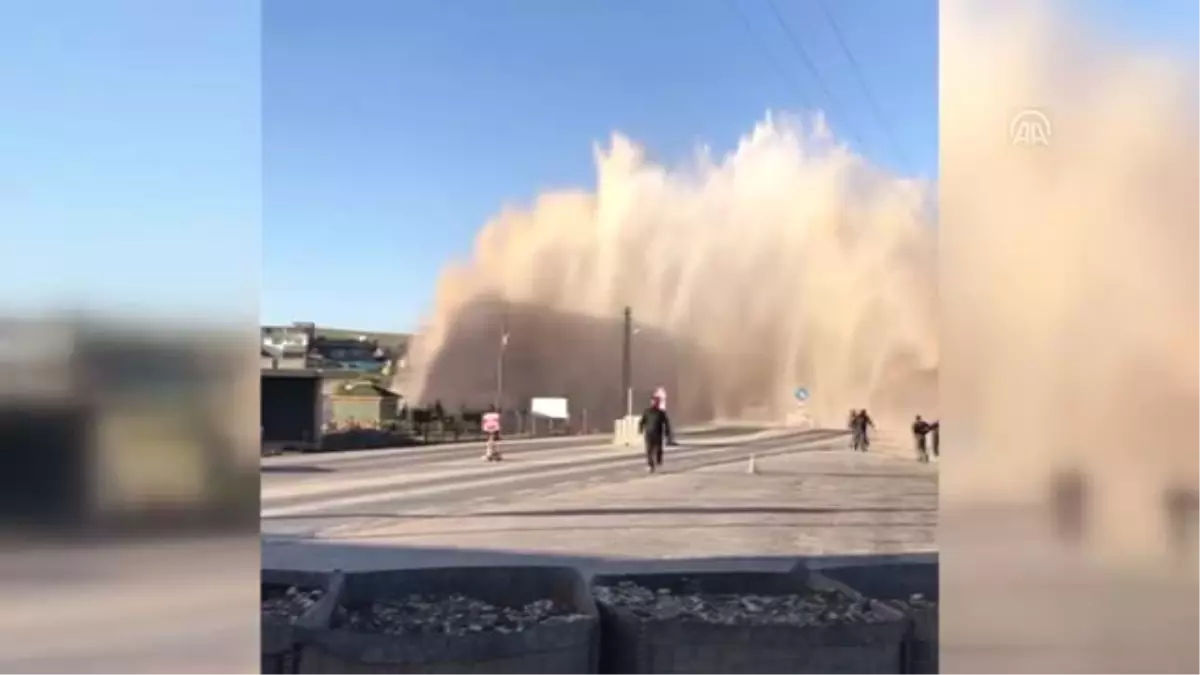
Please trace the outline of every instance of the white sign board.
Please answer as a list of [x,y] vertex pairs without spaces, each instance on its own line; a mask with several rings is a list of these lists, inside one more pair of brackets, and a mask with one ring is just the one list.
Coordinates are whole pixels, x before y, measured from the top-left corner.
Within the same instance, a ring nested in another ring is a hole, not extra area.
[[565,398],[532,398],[530,409],[533,415],[539,416],[552,419],[565,420],[569,419],[568,408],[568,400]]

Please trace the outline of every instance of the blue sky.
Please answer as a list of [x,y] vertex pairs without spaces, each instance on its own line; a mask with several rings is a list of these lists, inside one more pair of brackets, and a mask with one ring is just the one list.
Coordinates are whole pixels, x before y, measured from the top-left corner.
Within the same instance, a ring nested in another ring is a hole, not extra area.
[[0,232],[0,311],[38,312],[47,308],[84,307],[157,316],[249,317],[256,313],[262,192],[260,178],[260,13],[245,0],[4,0],[0,2]]
[[[262,310],[267,321],[309,319],[321,324],[410,329],[430,300],[439,269],[449,258],[466,255],[476,230],[505,203],[529,201],[540,189],[594,184],[591,144],[619,129],[648,146],[651,156],[671,164],[686,159],[700,142],[724,153],[769,110],[799,110],[830,105],[763,1],[740,0],[737,5],[759,37],[750,34],[734,8],[724,0],[588,1],[528,0],[439,2],[420,0],[290,0],[269,3],[264,17],[265,233]],[[936,170],[936,3],[926,0],[827,0],[912,170],[932,177]],[[856,131],[865,152],[887,162],[896,162],[819,7],[814,1],[778,0],[781,13],[843,109],[831,113],[833,127]],[[346,281],[329,281],[329,272],[353,269]],[[365,300],[364,287],[377,290],[376,300]]]
[[[593,184],[591,144],[620,129],[649,147],[652,156],[670,164],[687,156],[698,142],[725,151],[767,111],[831,107],[763,0],[732,0],[752,26],[753,36],[727,0],[270,0],[262,12],[251,0],[11,0],[0,3],[0,221],[6,234],[0,276],[0,308],[97,304],[125,309],[258,313],[268,322],[299,320],[370,329],[411,329],[430,299],[438,271],[448,259],[466,254],[477,228],[504,203],[527,201],[541,189]],[[905,172],[936,176],[936,4],[929,0],[827,0],[906,158]],[[779,9],[837,99],[831,122],[878,162],[897,163],[816,0],[776,0]],[[1185,47],[1196,56],[1197,4],[1186,0],[1070,0],[1120,37]]]

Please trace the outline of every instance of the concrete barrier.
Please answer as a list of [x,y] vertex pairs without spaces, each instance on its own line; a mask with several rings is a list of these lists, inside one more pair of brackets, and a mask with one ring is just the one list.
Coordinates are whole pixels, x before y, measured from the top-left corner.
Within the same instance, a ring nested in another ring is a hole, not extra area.
[[[895,673],[900,669],[902,639],[907,623],[901,613],[887,607],[891,620],[869,624],[791,625],[761,626],[714,624],[695,621],[666,620],[642,617],[620,607],[612,607],[601,603],[602,646],[600,666],[603,673]],[[667,588],[673,593],[747,593],[774,595],[797,593],[813,588],[834,586],[800,565],[791,572],[702,572],[679,574],[596,575],[592,586],[612,586],[626,580],[651,589]]]
[[330,590],[334,573],[263,569],[261,573],[261,597],[263,601],[282,595],[290,588],[295,587],[305,591],[320,589],[326,592],[326,596],[294,623],[282,621],[268,616],[262,617],[260,634],[261,648],[261,672],[276,674],[297,672],[301,635],[307,626],[314,627],[324,624],[328,609],[324,606]]
[[638,426],[640,418],[636,416],[627,416],[614,421],[613,445],[626,447],[640,443],[640,434],[638,430]]
[[[890,602],[910,618],[911,624],[904,640],[903,673],[938,673],[939,630],[938,609],[939,570],[937,553],[887,556],[868,555],[813,558],[802,562],[801,566],[844,584],[867,597]],[[930,606],[914,607],[905,602],[915,593],[934,603]]]
[[299,672],[304,673],[413,673],[420,672],[493,673],[594,673],[599,652],[599,624],[597,611],[582,574],[570,567],[465,567],[366,572],[341,574],[328,607],[334,613],[337,607],[352,608],[367,605],[376,599],[402,598],[411,595],[443,595],[460,594],[499,606],[519,606],[548,598],[586,616],[585,620],[536,626],[514,633],[484,632],[455,636],[429,634],[411,635],[360,634],[342,628],[332,616],[323,627],[303,630]]

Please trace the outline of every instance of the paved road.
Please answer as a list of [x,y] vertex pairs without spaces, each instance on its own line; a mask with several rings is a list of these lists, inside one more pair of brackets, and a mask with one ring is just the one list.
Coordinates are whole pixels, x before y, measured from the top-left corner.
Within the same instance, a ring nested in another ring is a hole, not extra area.
[[[504,443],[505,461],[496,465],[481,460],[483,445],[478,443],[365,452],[265,458],[262,470],[262,531],[265,537],[311,536],[334,526],[340,530],[396,515],[469,510],[472,503],[503,497],[524,498],[605,483],[636,479],[646,472],[640,448],[615,447],[607,436],[564,439],[515,440]],[[761,457],[827,446],[842,431],[773,431],[758,429],[705,430],[679,436],[680,447],[667,448],[667,470],[676,473],[734,461],[743,461],[752,453]]]

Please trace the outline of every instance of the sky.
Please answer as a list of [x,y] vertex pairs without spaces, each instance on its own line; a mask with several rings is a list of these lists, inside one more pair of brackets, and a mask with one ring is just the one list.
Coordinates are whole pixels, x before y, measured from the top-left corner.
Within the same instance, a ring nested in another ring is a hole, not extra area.
[[[14,0],[0,3],[0,224],[6,237],[0,275],[0,310],[89,305],[161,312],[256,315],[266,322],[314,321],[325,326],[410,331],[430,302],[439,271],[447,261],[468,255],[477,229],[505,204],[524,203],[546,188],[593,186],[592,144],[619,130],[648,147],[650,157],[667,164],[681,163],[700,143],[725,153],[769,111],[826,110],[835,131],[866,156],[907,175],[937,176],[937,4],[929,0],[825,0],[895,140],[883,132],[817,0],[775,0],[792,36],[779,26],[766,0],[504,0],[268,0],[262,8],[244,0]],[[1187,0],[1073,0],[1115,35],[1196,49],[1197,5]],[[807,70],[792,38],[806,51],[832,99]]]
[[0,314],[85,309],[147,317],[241,319],[256,314],[261,232],[260,13],[244,0],[103,0],[5,0],[0,3],[0,289]]
[[672,165],[686,161],[702,143],[722,155],[770,111],[827,110],[834,130],[859,140],[864,153],[909,172],[932,177],[936,174],[936,3],[928,0],[828,0],[835,19],[879,106],[886,110],[900,154],[892,152],[819,5],[813,1],[779,0],[778,9],[840,107],[834,110],[766,4],[760,0],[685,0],[578,2],[547,0],[468,1],[293,0],[268,3],[264,17],[264,215],[263,317],[269,321],[312,320],[319,324],[402,330],[413,329],[430,303],[439,270],[447,260],[468,255],[476,231],[505,204],[526,203],[545,188],[594,186],[593,144],[619,130],[645,146],[651,158]]

